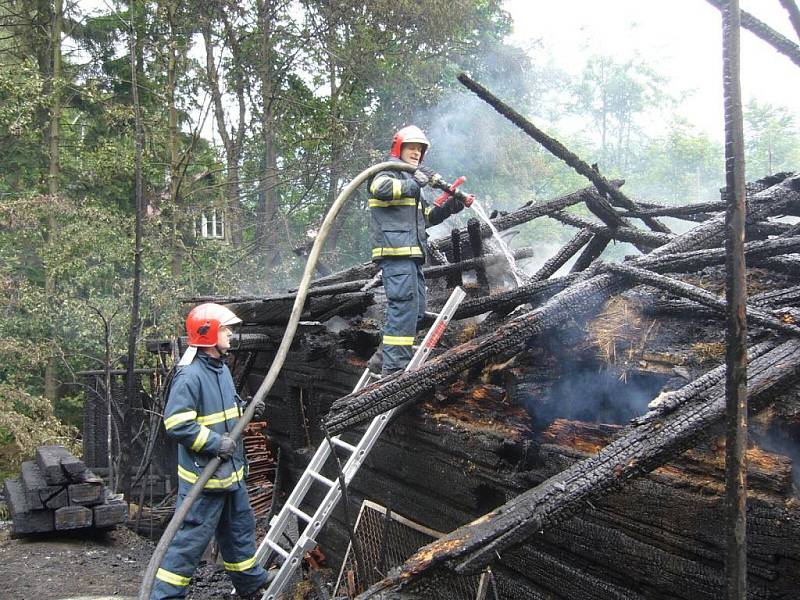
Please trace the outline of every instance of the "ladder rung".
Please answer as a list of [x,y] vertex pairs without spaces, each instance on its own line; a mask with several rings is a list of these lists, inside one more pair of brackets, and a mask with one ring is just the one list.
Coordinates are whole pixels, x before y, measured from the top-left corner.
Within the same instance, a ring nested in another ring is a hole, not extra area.
[[314,519],[303,511],[297,507],[292,504],[286,504],[289,511],[308,522],[309,523]]
[[269,539],[266,540],[268,546],[280,555],[285,559],[288,558],[289,554],[286,550],[276,543]]
[[317,472],[312,470],[306,471],[311,477],[327,486],[331,488],[335,487],[338,484]]
[[335,445],[345,449],[352,453],[356,452],[356,447],[344,441],[337,437],[334,437],[330,439],[333,443]]

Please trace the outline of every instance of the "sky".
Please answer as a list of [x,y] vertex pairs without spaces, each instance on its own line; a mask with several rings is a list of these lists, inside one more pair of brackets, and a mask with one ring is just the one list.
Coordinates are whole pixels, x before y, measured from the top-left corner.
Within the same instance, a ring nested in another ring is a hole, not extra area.
[[[720,142],[724,137],[722,86],[722,37],[721,12],[704,0],[556,0],[506,0],[505,7],[514,19],[514,29],[510,42],[527,49],[539,41],[557,58],[556,65],[577,76],[589,56],[605,53],[622,60],[638,55],[672,81],[677,88],[692,92],[680,112]],[[759,101],[790,107],[797,113],[800,103],[800,67],[744,28],[741,33],[742,68],[741,73],[742,99],[745,104],[752,96]],[[799,41],[786,13],[778,0],[740,0],[740,7],[794,42]]]

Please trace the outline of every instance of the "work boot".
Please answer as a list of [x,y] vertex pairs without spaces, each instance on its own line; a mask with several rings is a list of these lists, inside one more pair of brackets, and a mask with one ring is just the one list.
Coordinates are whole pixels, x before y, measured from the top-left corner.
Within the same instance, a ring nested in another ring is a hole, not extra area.
[[261,600],[273,580],[277,574],[277,570],[267,570],[267,577],[258,589],[248,594],[242,594],[237,592],[237,600]]
[[382,371],[383,361],[383,349],[382,345],[379,345],[376,351],[370,358],[367,363],[367,367],[372,374],[380,375]]

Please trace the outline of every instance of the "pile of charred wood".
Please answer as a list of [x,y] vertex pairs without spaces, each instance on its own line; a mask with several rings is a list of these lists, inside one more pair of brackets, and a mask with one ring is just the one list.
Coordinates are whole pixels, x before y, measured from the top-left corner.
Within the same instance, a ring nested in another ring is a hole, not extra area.
[[91,528],[100,529],[109,529],[126,522],[128,515],[128,505],[122,498],[115,495],[103,485],[103,480],[86,468],[85,464],[61,446],[43,446],[36,449],[35,461],[23,462],[19,478],[5,479],[5,494],[12,517],[12,535],[19,536],[28,534]]

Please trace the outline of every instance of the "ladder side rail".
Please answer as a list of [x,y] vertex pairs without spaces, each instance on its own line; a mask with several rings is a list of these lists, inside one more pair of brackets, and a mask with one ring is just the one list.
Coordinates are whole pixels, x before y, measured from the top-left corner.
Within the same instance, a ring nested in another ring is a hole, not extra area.
[[[295,487],[277,515],[271,521],[269,530],[256,551],[256,562],[263,565],[272,549],[269,542],[279,544],[279,539],[283,534],[289,519],[293,514],[288,506],[292,505],[299,508],[300,503],[304,500],[311,486],[316,480],[310,475],[310,471],[320,473],[331,452],[331,448],[326,439],[318,448]],[[357,391],[364,387],[369,381],[370,372],[366,369],[353,390]]]
[[[263,596],[261,600],[276,600],[278,594],[284,587],[294,569],[298,567],[301,558],[305,551],[316,545],[316,538],[342,496],[341,483],[337,482],[335,487],[330,488],[314,513],[312,521],[308,522],[302,533]],[[345,474],[345,485],[348,486],[380,435],[398,409],[394,408],[373,418],[370,424],[348,459],[343,470]],[[406,369],[410,370],[421,364],[438,341],[458,306],[466,294],[460,287],[456,287]],[[362,381],[369,381],[368,370],[359,381],[355,391],[363,387]],[[327,441],[319,447],[328,449],[328,455],[335,451]],[[292,514],[285,506],[281,509],[280,514]],[[267,535],[267,539],[275,527],[273,525]]]

